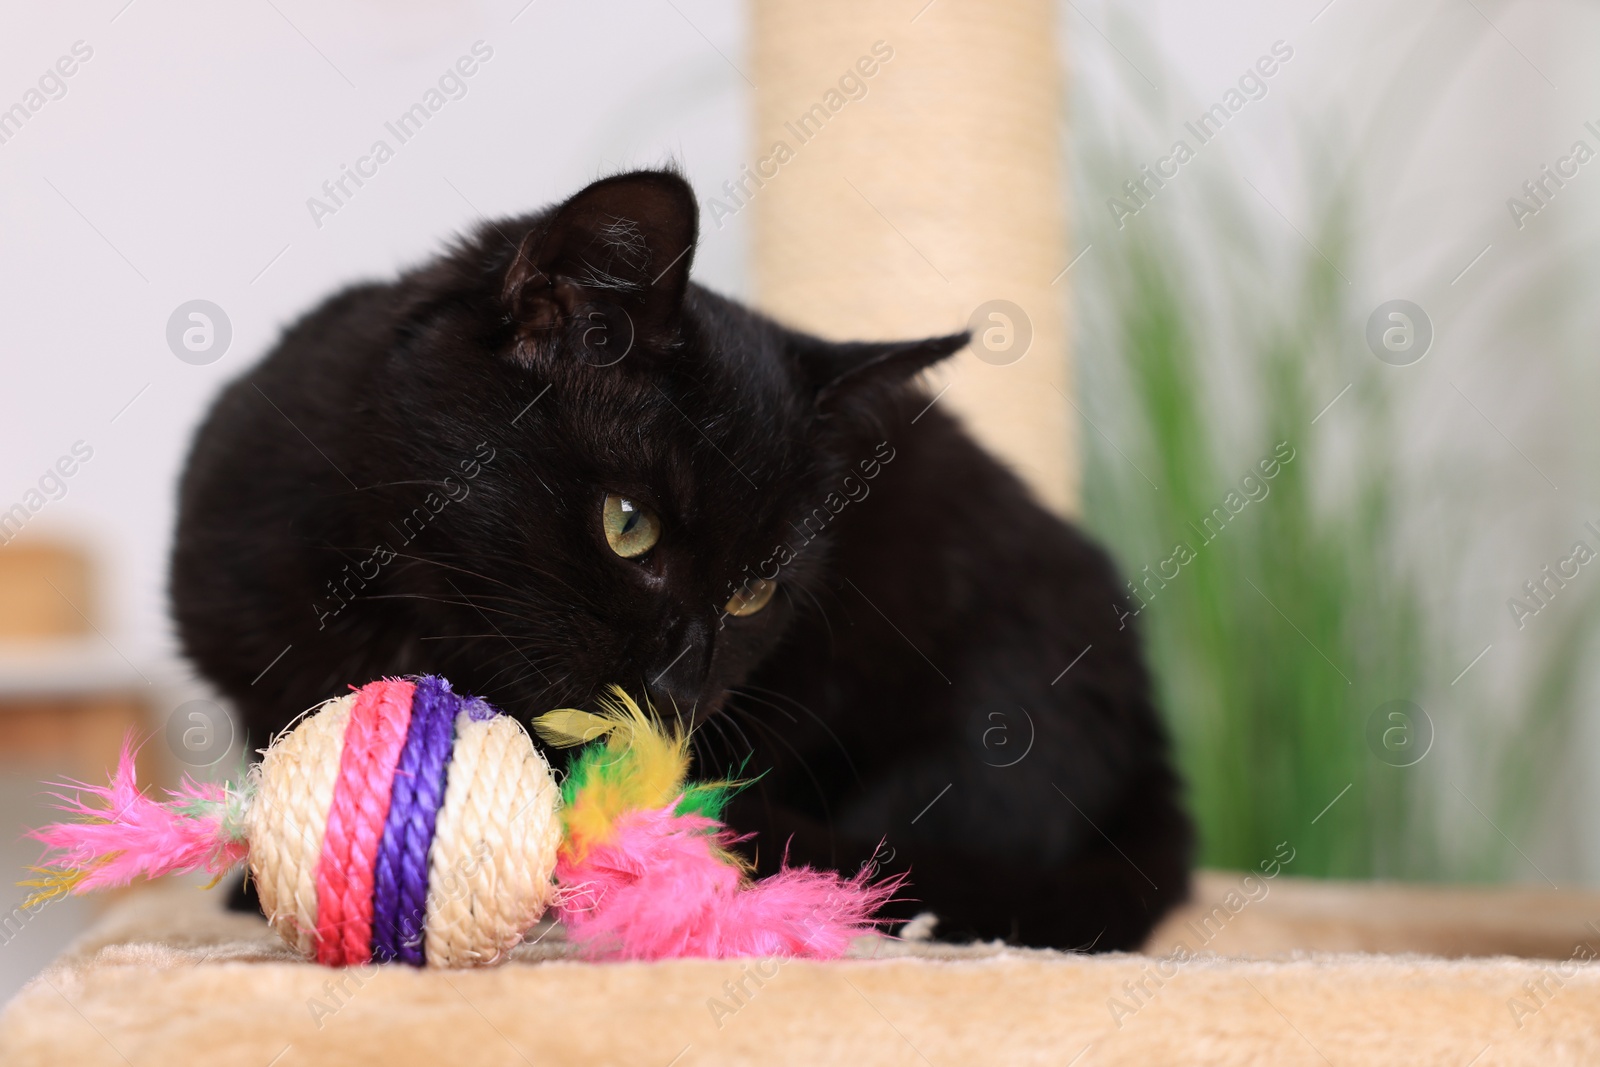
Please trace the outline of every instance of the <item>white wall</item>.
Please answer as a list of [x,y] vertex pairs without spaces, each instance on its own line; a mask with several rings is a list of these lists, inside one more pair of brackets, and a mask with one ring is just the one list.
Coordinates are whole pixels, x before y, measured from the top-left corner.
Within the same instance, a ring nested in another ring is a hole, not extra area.
[[[432,3],[415,0],[274,0],[226,5],[176,0],[106,0],[82,5],[9,5],[0,19],[0,106],[40,105],[0,146],[0,511],[27,500],[42,474],[80,440],[94,453],[30,519],[25,533],[76,538],[102,560],[105,602],[95,614],[107,639],[155,683],[152,698],[162,716],[191,696],[167,621],[164,588],[176,482],[191,434],[216,390],[265,352],[281,328],[338,286],[416,262],[475,219],[535,209],[610,171],[676,159],[701,188],[716,188],[746,159],[744,82],[728,61],[742,50],[742,8],[732,0],[589,4],[574,0]],[[0,935],[0,999],[56,954],[93,911],[82,901],[51,905]],[[38,853],[18,832],[50,818],[36,782],[61,768],[0,767],[0,868],[20,872]],[[166,344],[167,320],[177,306],[200,297],[223,307],[234,333],[226,354],[207,366],[181,362]],[[404,146],[385,129],[480,40],[493,54]],[[706,235],[696,264],[701,281],[742,293],[744,221],[738,216]],[[315,224],[306,202],[381,137],[397,150],[337,213]],[[79,41],[90,55],[49,99],[24,95]],[[0,891],[0,917],[25,894]]]
[[[109,566],[104,630],[131,658],[167,657],[173,646],[162,592],[176,481],[189,436],[217,388],[263,354],[282,327],[338,286],[416,262],[483,213],[494,217],[540,206],[618,168],[677,160],[706,189],[735,174],[746,154],[744,82],[727,60],[742,50],[742,9],[731,0],[682,0],[605,5],[556,0],[453,4],[367,0],[322,4],[296,0],[224,5],[166,0],[110,0],[86,5],[12,5],[0,36],[0,109],[15,103],[79,40],[93,53],[0,149],[0,508],[22,500],[47,467],[82,439],[94,455],[32,519],[28,531],[73,536],[96,547]],[[222,359],[201,367],[179,361],[165,343],[168,316],[195,297],[218,303],[232,322],[232,343]],[[402,145],[385,129],[480,40],[493,53],[410,141]],[[743,222],[737,217],[707,234],[697,265],[700,279],[735,294],[743,290]],[[397,151],[340,210],[316,224],[306,202],[382,137]]]

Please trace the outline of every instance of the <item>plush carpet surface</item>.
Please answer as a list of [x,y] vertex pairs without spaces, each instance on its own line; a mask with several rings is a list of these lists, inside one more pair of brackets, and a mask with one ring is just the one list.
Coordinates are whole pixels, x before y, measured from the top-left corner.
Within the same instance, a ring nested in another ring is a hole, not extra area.
[[[680,961],[652,964],[591,964],[572,961],[556,934],[525,945],[505,967],[471,972],[420,972],[394,967],[332,971],[292,960],[260,920],[220,911],[215,895],[169,886],[131,896],[15,998],[0,1019],[0,1062],[7,1065],[242,1064],[251,1067],[362,1063],[607,1064],[686,1067],[696,1064],[1167,1064],[1600,1064],[1600,964],[1585,962],[1600,949],[1600,899],[1594,895],[1320,884],[1280,878],[1265,886],[1214,873],[1201,879],[1195,902],[1157,931],[1151,947],[1191,954],[1095,956],[868,938],[843,962]],[[1444,958],[1482,951],[1530,953],[1547,958]],[[1395,949],[1404,954],[1356,954],[1348,949]]]

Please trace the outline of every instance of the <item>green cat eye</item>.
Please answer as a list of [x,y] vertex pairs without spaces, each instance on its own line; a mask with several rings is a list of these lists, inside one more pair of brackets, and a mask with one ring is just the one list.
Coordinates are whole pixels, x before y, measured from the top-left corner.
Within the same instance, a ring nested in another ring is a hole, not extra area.
[[613,493],[606,496],[603,507],[602,523],[607,542],[616,554],[625,558],[635,558],[649,551],[659,540],[661,527],[659,520],[653,512],[632,500]]
[[762,610],[771,600],[777,588],[776,582],[765,579],[755,579],[734,595],[727,603],[725,609],[729,614],[739,617],[751,615]]

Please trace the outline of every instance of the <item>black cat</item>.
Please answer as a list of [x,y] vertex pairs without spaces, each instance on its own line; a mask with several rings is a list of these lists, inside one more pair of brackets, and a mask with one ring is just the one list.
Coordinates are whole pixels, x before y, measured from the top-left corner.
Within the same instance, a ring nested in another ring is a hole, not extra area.
[[379,676],[432,671],[524,718],[556,706],[591,706],[615,683],[696,724],[702,775],[740,768],[760,776],[731,809],[765,872],[781,862],[911,871],[900,915],[935,911],[941,935],[1095,950],[1131,949],[1187,890],[1193,837],[1134,633],[1121,625],[1124,597],[1106,554],[1052,514],[908,380],[966,344],[965,334],[899,343],[836,344],[796,332],[688,282],[698,219],[692,189],[672,172],[642,171],[598,181],[554,209],[485,225],[446,254],[394,282],[348,288],[292,327],[275,350],[223,393],[196,437],[182,486],[170,590],[184,650],[238,707],[257,746],[308,706]]

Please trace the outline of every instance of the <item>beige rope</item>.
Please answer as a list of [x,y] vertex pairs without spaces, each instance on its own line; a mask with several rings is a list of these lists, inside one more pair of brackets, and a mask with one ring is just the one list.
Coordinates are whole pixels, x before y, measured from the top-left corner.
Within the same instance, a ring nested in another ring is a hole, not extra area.
[[339,771],[344,737],[355,692],[329,701],[266,751],[259,770],[259,789],[249,814],[250,866],[265,915],[283,939],[303,956],[314,957],[317,919],[317,869],[328,815]]
[[[559,790],[549,768],[520,724],[505,715],[479,722],[459,715],[446,788],[429,857],[429,889],[425,925],[425,954],[430,967],[460,967],[493,963],[519,942],[546,910],[555,891],[552,878],[560,839]],[[250,863],[264,912],[272,926],[301,956],[314,957],[317,920],[317,871],[327,819],[339,773],[344,738],[355,693],[329,701],[266,751],[258,772],[259,788],[249,813]]]
[[519,942],[546,910],[554,891],[552,876],[561,834],[558,818],[559,790],[549,768],[520,724],[506,715],[475,723],[464,713],[457,719],[455,743],[431,851],[424,951],[430,967],[460,967],[493,963]]
[[[702,226],[724,225],[723,211],[735,209],[752,224],[752,270],[760,306],[793,324],[837,339],[906,338],[962,329],[988,301],[1008,300],[1021,308],[1033,330],[1029,348],[982,358],[974,347],[934,373],[931,394],[947,387],[938,407],[958,414],[984,444],[1025,477],[1048,505],[1068,514],[1077,510],[1078,463],[1066,313],[1069,262],[1084,250],[1067,242],[1061,136],[1064,108],[1055,5],[1048,0],[809,0],[803,4],[762,0],[750,6],[754,131],[747,170],[727,176],[740,188],[703,188]],[[1008,320],[981,316],[980,333]]]

